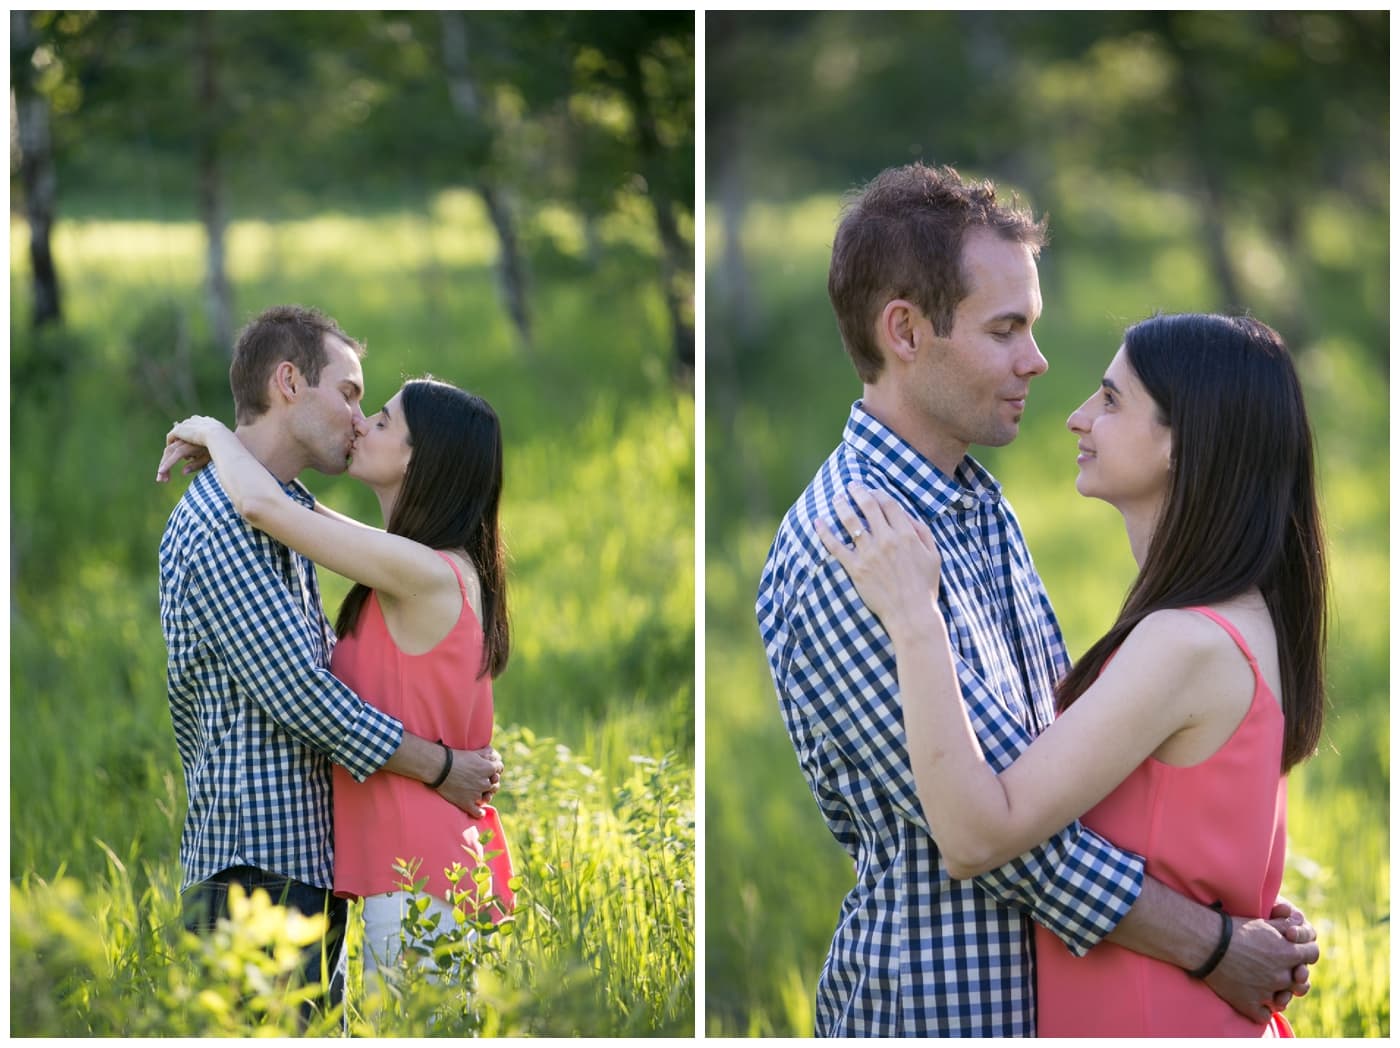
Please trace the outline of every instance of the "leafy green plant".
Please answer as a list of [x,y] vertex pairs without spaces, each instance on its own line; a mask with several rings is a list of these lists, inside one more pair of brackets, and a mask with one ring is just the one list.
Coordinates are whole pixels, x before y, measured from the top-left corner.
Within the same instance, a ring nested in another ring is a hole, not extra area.
[[[447,870],[453,908],[450,920],[430,911],[416,860],[401,861],[397,870],[413,900],[404,919],[404,951],[382,981],[363,979],[357,921],[350,920],[346,1008],[318,1014],[305,1029],[307,1033],[393,1036],[689,1034],[692,1030],[694,824],[691,771],[674,757],[636,759],[632,777],[615,789],[565,746],[522,729],[504,729],[497,741],[524,785],[508,823],[516,869],[514,911],[506,921],[490,919],[497,891],[485,862],[493,842],[480,841],[477,862]],[[107,871],[82,881],[63,872],[50,881],[28,874],[11,887],[11,1033],[21,1036],[290,1036],[298,1033],[302,1004],[316,990],[299,985],[300,948],[322,935],[320,922],[270,904],[265,893],[231,892],[231,917],[205,937],[183,931],[176,882],[165,864],[146,864],[138,871],[103,845]]]

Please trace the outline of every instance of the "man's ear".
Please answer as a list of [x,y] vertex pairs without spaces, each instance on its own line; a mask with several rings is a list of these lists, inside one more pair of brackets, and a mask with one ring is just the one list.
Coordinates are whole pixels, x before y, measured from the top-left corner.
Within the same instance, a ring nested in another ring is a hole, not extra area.
[[272,376],[273,391],[287,401],[295,401],[299,393],[306,385],[304,377],[294,363],[284,360],[277,365]]
[[893,299],[885,304],[877,320],[877,341],[886,355],[910,364],[915,358],[917,351],[916,329],[923,313],[915,304],[903,299]]

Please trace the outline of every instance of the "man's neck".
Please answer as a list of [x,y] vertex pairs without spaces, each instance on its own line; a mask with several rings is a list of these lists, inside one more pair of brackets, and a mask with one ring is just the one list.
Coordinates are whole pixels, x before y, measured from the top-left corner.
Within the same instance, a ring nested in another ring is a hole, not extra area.
[[947,477],[952,478],[968,451],[969,445],[950,440],[945,434],[939,433],[897,396],[892,384],[878,386],[867,384],[863,386],[862,405],[863,409],[930,461]]
[[268,416],[264,416],[252,424],[239,424],[235,430],[235,435],[256,459],[283,484],[295,479],[304,467],[301,457],[289,446],[284,433],[276,426],[269,423]]

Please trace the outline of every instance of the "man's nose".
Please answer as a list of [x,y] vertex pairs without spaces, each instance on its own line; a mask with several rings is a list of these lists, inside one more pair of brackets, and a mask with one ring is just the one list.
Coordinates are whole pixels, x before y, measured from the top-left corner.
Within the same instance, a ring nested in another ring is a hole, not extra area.
[[368,421],[361,410],[357,405],[354,409],[352,427],[353,431],[357,437],[365,435],[368,431],[369,427]]
[[1022,361],[1021,374],[1033,377],[1043,374],[1048,370],[1048,361],[1041,352],[1035,340],[1032,336],[1029,340],[1029,351]]

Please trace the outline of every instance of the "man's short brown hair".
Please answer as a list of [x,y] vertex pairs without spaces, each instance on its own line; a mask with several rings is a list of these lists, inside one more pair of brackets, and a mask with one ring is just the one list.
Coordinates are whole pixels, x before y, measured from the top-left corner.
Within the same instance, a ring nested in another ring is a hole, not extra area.
[[366,348],[345,333],[333,318],[314,308],[293,305],[271,307],[258,315],[240,331],[236,343],[229,375],[237,423],[242,424],[253,422],[268,410],[267,384],[277,365],[286,359],[298,367],[310,385],[318,386],[321,371],[327,362],[325,337],[329,335],[341,340],[362,358]]
[[910,300],[928,316],[937,335],[950,335],[957,306],[970,292],[961,262],[963,245],[970,230],[985,229],[1007,240],[1026,244],[1036,256],[1047,240],[1046,223],[1016,206],[997,204],[995,187],[992,182],[968,183],[951,167],[934,168],[918,163],[885,170],[847,198],[833,247],[828,286],[843,342],[863,383],[876,381],[884,365],[875,334],[876,319],[886,303],[897,298]]

